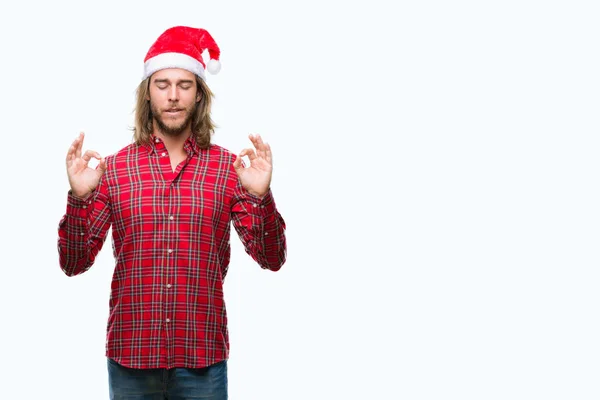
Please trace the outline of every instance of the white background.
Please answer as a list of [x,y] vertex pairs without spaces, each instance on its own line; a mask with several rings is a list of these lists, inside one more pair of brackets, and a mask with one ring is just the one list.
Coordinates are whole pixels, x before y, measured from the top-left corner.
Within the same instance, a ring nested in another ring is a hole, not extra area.
[[600,193],[598,189],[600,103],[599,10],[594,1],[368,1],[237,1],[123,2],[5,2],[0,8],[0,92],[3,235],[0,245],[2,255],[1,398],[12,399],[108,399],[104,339],[113,262],[110,238],[90,272],[68,279],[58,267],[57,225],[65,210],[68,185],[64,164],[66,150],[79,131],[87,132],[85,146],[107,156],[130,143],[134,95],[146,51],[161,32],[172,25],[189,25],[208,29],[221,47],[222,71],[207,80],[216,95],[213,116],[219,127],[213,141],[237,153],[249,144],[247,133],[261,133],[274,151],[273,194],[288,227],[288,260],[280,272],[263,271],[246,255],[233,231],[231,267],[225,286],[231,333],[230,396],[232,400],[303,399],[600,399],[600,293],[599,287]]

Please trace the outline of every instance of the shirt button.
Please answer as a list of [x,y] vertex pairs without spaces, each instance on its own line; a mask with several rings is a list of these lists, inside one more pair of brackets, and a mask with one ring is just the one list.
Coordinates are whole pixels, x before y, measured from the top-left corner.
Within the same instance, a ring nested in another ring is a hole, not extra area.
[[83,205],[82,208],[85,209],[87,208],[87,205]]
[[169,249],[167,250],[170,255],[173,251],[172,249],[171,249]]
[[80,235],[81,236],[85,235],[85,233],[83,232],[81,232]]
[[264,235],[267,236],[268,234],[268,232],[265,232]]
[[168,318],[166,318],[166,322],[169,323],[170,321],[170,319]]
[[255,203],[251,204],[254,206],[252,207],[257,207],[257,204]]
[[167,288],[171,288],[173,286],[171,284],[167,284],[166,286]]
[[169,220],[173,221],[175,219],[173,218],[175,217],[171,216],[170,215]]
[[158,143],[160,141],[159,138],[155,138],[155,142]]
[[164,152],[162,153],[161,154],[162,157],[166,156],[166,153]]

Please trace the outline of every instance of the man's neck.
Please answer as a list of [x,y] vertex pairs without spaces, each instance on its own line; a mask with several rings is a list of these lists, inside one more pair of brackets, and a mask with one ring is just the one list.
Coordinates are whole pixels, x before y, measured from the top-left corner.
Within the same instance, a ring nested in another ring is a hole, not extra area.
[[184,151],[184,144],[187,139],[191,135],[191,131],[185,132],[175,137],[166,135],[159,131],[155,131],[154,134],[161,139],[162,139],[169,154],[176,154],[180,153]]

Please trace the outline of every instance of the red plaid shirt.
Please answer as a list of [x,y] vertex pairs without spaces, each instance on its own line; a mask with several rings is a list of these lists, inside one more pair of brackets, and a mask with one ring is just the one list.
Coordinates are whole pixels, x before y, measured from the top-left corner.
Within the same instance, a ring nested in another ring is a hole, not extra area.
[[262,200],[250,194],[241,185],[233,166],[235,155],[214,144],[207,150],[200,149],[194,140],[188,139],[184,147],[188,156],[173,172],[167,151],[162,140],[153,137],[153,142],[143,145],[132,144],[113,155],[106,157],[107,169],[95,191],[86,199],[80,199],[69,193],[66,213],[60,221],[58,243],[60,265],[67,276],[79,275],[91,267],[106,238],[108,230],[112,224],[113,253],[116,263],[111,288],[107,329],[106,355],[124,366],[135,368],[168,368],[177,367],[200,368],[228,358],[229,346],[226,311],[222,287],[230,259],[230,222],[232,222],[247,252],[263,268],[276,271],[284,264],[286,256],[285,223],[277,210],[271,191]]

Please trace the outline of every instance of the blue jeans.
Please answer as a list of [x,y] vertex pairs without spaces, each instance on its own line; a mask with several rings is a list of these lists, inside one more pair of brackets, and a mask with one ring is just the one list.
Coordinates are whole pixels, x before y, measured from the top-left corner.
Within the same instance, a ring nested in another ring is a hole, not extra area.
[[189,399],[228,400],[227,364],[225,360],[204,368],[138,369],[127,368],[108,358],[109,395],[111,400],[185,400]]

